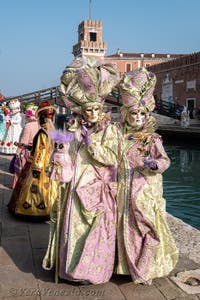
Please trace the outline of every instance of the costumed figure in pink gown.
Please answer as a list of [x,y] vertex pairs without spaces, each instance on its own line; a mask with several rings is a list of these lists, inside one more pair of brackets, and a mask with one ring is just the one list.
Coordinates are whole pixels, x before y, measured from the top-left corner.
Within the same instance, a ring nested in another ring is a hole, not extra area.
[[117,274],[130,274],[134,283],[142,283],[150,284],[152,279],[168,275],[175,266],[178,260],[178,251],[167,223],[166,214],[166,204],[163,195],[162,174],[170,165],[170,160],[164,149],[161,136],[155,133],[155,119],[149,114],[155,108],[155,101],[153,95],[154,88],[156,83],[156,76],[144,68],[123,74],[119,87],[122,100],[121,114],[122,120],[121,127],[121,131],[123,135],[123,158],[119,167],[118,188],[118,202],[117,251],[118,255],[116,271]]
[[[66,170],[68,176],[64,193],[55,203],[51,217],[49,245],[43,261],[43,268],[49,270],[55,268],[56,276],[71,281],[96,284],[109,281],[113,272],[115,256],[116,226],[116,184],[117,168],[121,142],[120,133],[117,127],[111,124],[108,116],[102,112],[104,100],[118,81],[118,73],[114,65],[94,59],[80,59],[75,60],[65,69],[61,78],[61,88],[66,106],[76,113],[76,117],[73,121],[66,134],[73,133],[74,137],[68,146],[68,165],[62,163]],[[53,168],[51,179],[56,178],[57,173]],[[63,176],[60,176],[60,182],[63,183]],[[59,159],[53,155],[53,165],[55,165],[54,158]]]
[[16,154],[16,158],[14,168],[15,170],[13,178],[12,188],[14,188],[22,168],[24,167],[25,163],[30,155],[30,152],[32,148],[33,140],[34,137],[38,131],[40,127],[38,118],[34,115],[38,107],[37,105],[30,103],[26,105],[24,109],[25,111],[25,124],[22,130],[18,144],[16,141],[15,145],[17,146]]

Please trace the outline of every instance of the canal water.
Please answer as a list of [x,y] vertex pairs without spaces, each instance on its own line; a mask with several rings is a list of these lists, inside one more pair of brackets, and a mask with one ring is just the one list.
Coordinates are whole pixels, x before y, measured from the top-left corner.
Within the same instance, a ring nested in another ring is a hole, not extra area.
[[163,175],[163,180],[164,198],[166,199],[167,211],[171,214],[181,219],[185,222],[200,230],[200,145],[195,145],[191,142],[183,143],[172,141],[169,142],[164,142],[164,146],[167,153],[171,160],[171,165],[168,170],[167,169]]

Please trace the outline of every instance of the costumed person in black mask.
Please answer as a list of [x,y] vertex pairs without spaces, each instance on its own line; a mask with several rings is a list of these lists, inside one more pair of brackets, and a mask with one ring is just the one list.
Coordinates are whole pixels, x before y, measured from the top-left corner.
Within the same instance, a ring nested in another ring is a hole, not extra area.
[[49,131],[54,129],[53,120],[55,109],[49,102],[45,101],[40,103],[35,116],[39,118],[39,122],[41,127],[35,136],[33,140],[32,150],[30,155],[21,172],[16,185],[11,196],[10,201],[8,205],[9,211],[17,216],[23,216],[38,220],[43,219],[48,219],[54,202],[56,198],[56,190],[57,192],[56,182],[51,182],[46,172],[47,172],[50,159],[53,149],[52,141],[48,133]]

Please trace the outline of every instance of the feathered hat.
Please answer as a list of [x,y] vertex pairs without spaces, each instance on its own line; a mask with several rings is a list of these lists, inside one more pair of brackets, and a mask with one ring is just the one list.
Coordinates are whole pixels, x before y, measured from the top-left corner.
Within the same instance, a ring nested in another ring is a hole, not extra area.
[[8,106],[11,112],[21,111],[20,110],[20,105],[21,105],[18,99],[13,99],[8,102]]
[[148,70],[144,68],[140,68],[133,71],[124,74],[119,84],[119,90],[121,95],[123,106],[127,108],[133,108],[137,109],[142,107],[144,109],[148,112],[153,111],[155,106],[155,100],[153,96],[153,92],[155,87],[156,81],[156,77],[154,73],[148,71]]
[[62,98],[66,106],[73,111],[80,112],[80,107],[94,104],[103,104],[105,98],[112,90],[117,83],[119,79],[118,74],[116,67],[112,63],[106,62],[92,58],[76,58],[70,65],[65,68],[61,77],[61,82],[60,89],[63,96]]
[[2,107],[3,109],[5,117],[6,116],[10,115],[10,111],[9,107],[5,104],[4,103]]
[[25,104],[24,107],[25,116],[30,119],[34,119],[36,118],[35,115],[38,108],[38,106],[33,103],[27,103],[29,104]]
[[54,142],[63,143],[68,143],[72,141],[74,137],[74,133],[69,131],[63,131],[59,129],[57,130],[55,130],[49,131],[49,134],[51,138]]
[[37,110],[35,114],[36,117],[38,117],[42,115],[46,115],[46,117],[52,119],[56,111],[56,109],[53,105],[52,106],[50,102],[46,101],[41,101],[39,105]]

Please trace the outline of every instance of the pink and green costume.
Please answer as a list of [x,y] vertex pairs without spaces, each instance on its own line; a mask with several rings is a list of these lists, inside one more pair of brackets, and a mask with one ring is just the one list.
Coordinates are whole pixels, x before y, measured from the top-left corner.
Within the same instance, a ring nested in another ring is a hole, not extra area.
[[120,133],[116,126],[112,125],[106,115],[102,113],[97,123],[93,127],[85,121],[81,114],[82,106],[86,105],[97,104],[102,105],[104,98],[111,90],[117,82],[118,78],[117,72],[112,64],[92,60],[78,59],[65,69],[61,78],[62,83],[61,88],[63,95],[63,100],[67,106],[78,113],[68,131],[74,134],[74,138],[69,144],[68,150],[69,160],[71,164],[70,168],[66,167],[66,171],[69,176],[68,182],[60,184],[60,194],[51,214],[50,235],[48,248],[43,261],[43,267],[48,270],[56,266],[60,278],[75,281],[88,281],[94,284],[106,282],[111,278],[114,269],[117,217],[116,195],[117,189],[117,169],[120,152],[120,144],[121,142]]
[[[117,206],[118,207],[117,244],[118,262],[116,269],[116,273],[121,274],[130,274],[135,283],[146,283],[157,277],[162,277],[168,275],[175,266],[178,260],[178,251],[167,223],[166,206],[163,196],[162,174],[170,165],[170,160],[167,155],[162,144],[162,139],[155,131],[155,119],[148,114],[153,110],[155,104],[153,96],[153,92],[156,81],[155,75],[142,68],[124,75],[120,83],[120,91],[123,103],[122,110],[122,119],[121,130],[123,137],[122,160],[119,166]],[[136,130],[126,122],[126,117],[130,109],[138,109],[140,108],[145,109],[147,114],[146,122],[140,130]]]

